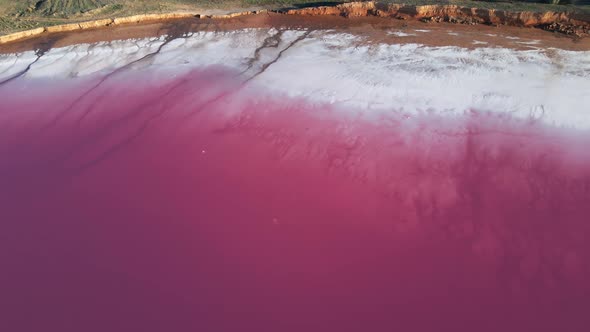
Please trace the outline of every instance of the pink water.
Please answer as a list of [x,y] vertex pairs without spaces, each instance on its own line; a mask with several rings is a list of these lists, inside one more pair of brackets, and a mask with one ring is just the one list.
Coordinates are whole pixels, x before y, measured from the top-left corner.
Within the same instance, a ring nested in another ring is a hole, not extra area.
[[127,74],[111,78],[87,93],[101,78],[50,82],[16,80],[0,88],[0,325],[4,331],[578,331],[590,328],[590,267],[590,160],[586,147],[590,134],[586,131],[554,128],[534,119],[518,119],[471,110],[460,115],[383,113],[373,114],[274,95],[261,89],[241,89],[234,73],[217,67],[163,81],[154,74]]

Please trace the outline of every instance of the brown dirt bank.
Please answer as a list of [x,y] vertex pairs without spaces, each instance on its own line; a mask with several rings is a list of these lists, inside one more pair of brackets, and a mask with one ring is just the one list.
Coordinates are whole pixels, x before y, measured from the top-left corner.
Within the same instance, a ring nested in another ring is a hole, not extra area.
[[[454,45],[472,48],[474,39],[493,46],[529,49],[527,44],[512,40],[493,38],[489,35],[506,35],[543,41],[543,46],[575,50],[590,50],[590,38],[571,37],[564,34],[551,33],[540,29],[522,29],[522,27],[543,27],[549,31],[548,25],[574,28],[580,36],[586,36],[590,23],[582,14],[560,13],[535,13],[531,12],[509,13],[491,10],[470,9],[457,6],[417,6],[385,5],[378,2],[357,2],[328,7],[313,7],[294,10],[246,12],[223,15],[209,15],[203,16],[192,14],[140,15],[131,17],[72,24],[37,29],[33,32],[22,32],[24,39],[0,41],[0,53],[11,53],[42,48],[67,46],[73,44],[122,39],[151,37],[167,34],[178,34],[200,31],[225,31],[244,28],[295,28],[348,30],[365,35],[373,42],[413,42],[436,46]],[[427,29],[436,32],[431,34],[413,35],[401,39],[382,33],[386,29],[410,30],[415,29]],[[433,21],[440,24],[426,24]]]
[[537,27],[573,35],[587,35],[590,30],[590,14],[586,13],[542,11],[544,12],[526,11],[513,12],[502,10],[479,8],[471,8],[455,5],[425,5],[419,6],[387,3],[376,1],[360,2],[346,3],[329,7],[315,7],[300,9],[285,10],[284,14],[301,15],[338,15],[348,17],[356,17],[373,16],[403,19],[418,19],[424,22],[445,22],[476,25],[474,24],[505,25],[523,27]]

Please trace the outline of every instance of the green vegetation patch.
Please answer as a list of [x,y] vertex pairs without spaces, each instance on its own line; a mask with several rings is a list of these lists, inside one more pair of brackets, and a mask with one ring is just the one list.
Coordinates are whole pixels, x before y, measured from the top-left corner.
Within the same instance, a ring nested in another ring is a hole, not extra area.
[[22,15],[26,15],[51,16],[69,17],[68,16],[87,12],[107,5],[107,1],[101,0],[36,0],[34,1],[24,1],[28,4],[25,9],[20,11]]

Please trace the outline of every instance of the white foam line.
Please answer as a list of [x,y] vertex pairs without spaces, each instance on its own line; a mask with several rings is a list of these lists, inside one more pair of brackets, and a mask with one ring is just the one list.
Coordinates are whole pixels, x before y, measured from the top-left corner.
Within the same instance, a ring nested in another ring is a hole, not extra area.
[[391,32],[391,31],[386,33],[389,35],[394,35],[399,37],[416,36],[416,34],[408,33],[400,31],[395,31]]
[[514,42],[518,44],[529,45],[536,45],[540,44],[540,40],[532,40],[530,41],[520,41]]

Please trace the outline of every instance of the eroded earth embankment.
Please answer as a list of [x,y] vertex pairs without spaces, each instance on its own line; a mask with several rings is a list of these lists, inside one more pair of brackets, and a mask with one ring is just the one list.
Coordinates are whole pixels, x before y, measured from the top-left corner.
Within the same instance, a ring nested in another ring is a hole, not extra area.
[[471,8],[455,5],[427,5],[419,6],[399,4],[389,4],[378,2],[356,2],[354,3],[347,3],[331,7],[314,7],[299,9],[286,10],[285,14],[304,15],[338,15],[350,17],[376,16],[403,19],[419,19],[425,22],[445,22],[467,24],[483,24],[534,27],[580,36],[588,33],[590,27],[588,14],[546,11],[542,12],[524,11],[513,12],[501,10],[478,8]]

